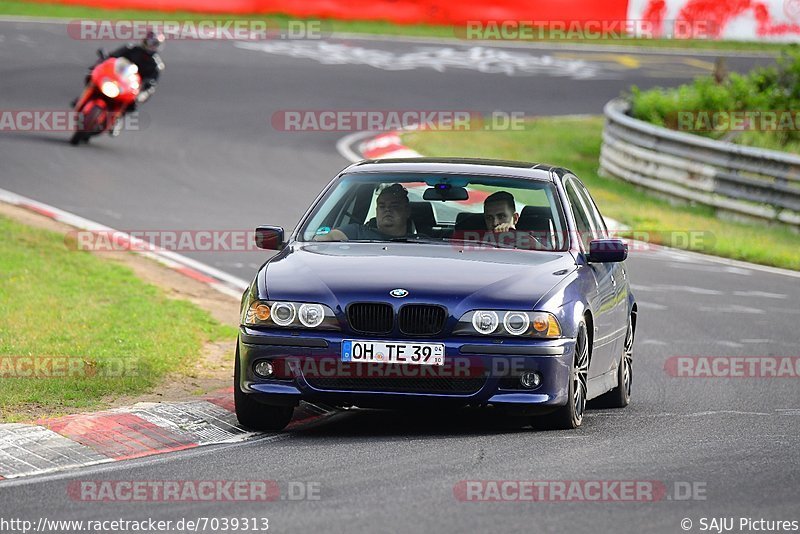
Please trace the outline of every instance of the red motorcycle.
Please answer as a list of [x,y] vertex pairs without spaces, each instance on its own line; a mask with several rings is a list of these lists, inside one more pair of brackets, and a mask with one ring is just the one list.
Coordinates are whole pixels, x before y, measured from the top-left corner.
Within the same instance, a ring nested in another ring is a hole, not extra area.
[[121,120],[125,110],[134,103],[140,91],[141,81],[137,66],[125,58],[106,58],[102,51],[97,51],[102,61],[92,69],[86,88],[76,102],[73,110],[79,114],[80,119],[70,142],[73,146],[83,142],[88,142],[91,137],[113,129],[118,120]]

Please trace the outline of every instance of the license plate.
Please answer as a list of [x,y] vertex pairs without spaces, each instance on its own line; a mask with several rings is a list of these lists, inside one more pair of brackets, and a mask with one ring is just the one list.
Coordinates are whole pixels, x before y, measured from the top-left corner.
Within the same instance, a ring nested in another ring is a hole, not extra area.
[[432,365],[439,366],[444,365],[444,345],[429,343],[410,343],[378,341],[344,340],[342,344],[342,362],[387,363],[394,363],[416,365]]

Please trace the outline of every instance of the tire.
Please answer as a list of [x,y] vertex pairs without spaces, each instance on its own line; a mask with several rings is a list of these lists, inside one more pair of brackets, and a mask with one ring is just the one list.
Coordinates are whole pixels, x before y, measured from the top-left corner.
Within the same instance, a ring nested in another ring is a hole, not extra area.
[[105,112],[104,110],[96,106],[90,110],[88,114],[85,114],[84,125],[84,130],[85,130],[87,139],[92,133],[100,133],[105,130],[105,125],[101,123],[101,118]]
[[234,401],[237,418],[241,425],[251,430],[269,432],[277,432],[283,430],[289,423],[293,415],[294,407],[290,406],[273,406],[261,403],[241,391],[240,386],[241,369],[239,352],[237,344],[234,379]]
[[634,333],[632,318],[629,317],[624,345],[620,359],[620,365],[618,366],[617,387],[602,395],[592,401],[592,407],[601,408],[623,408],[629,405],[631,398],[632,374],[632,356]]
[[568,394],[568,402],[550,414],[542,416],[535,416],[532,421],[533,428],[544,429],[575,429],[581,426],[586,405],[589,359],[591,351],[587,329],[585,323],[581,322],[578,328],[578,334],[576,338],[575,352],[569,381]]
[[[96,107],[93,107],[88,114],[84,114],[81,110],[80,114],[84,117],[82,128],[75,131],[69,142],[71,145],[76,146],[82,143],[88,144],[89,140],[95,129],[100,117],[102,111]],[[91,128],[90,126],[94,126],[95,128]]]
[[84,121],[83,128],[74,132],[69,142],[71,145],[76,146],[81,143],[88,144],[91,136],[103,131],[102,126],[98,132],[97,129],[99,120],[103,112],[103,110],[93,107],[88,114],[84,114],[81,112],[84,117]]
[[76,146],[80,144],[83,140],[84,136],[83,132],[77,131],[76,130],[70,139],[69,143],[74,146]]

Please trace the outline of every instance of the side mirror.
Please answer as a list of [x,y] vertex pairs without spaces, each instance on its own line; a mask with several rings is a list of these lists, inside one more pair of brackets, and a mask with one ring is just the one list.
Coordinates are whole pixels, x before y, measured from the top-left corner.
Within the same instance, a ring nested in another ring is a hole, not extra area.
[[101,61],[107,59],[107,55],[104,49],[100,48],[98,49],[97,50],[97,55]]
[[598,239],[592,240],[589,244],[589,253],[587,259],[590,263],[601,263],[620,262],[624,261],[627,257],[628,250],[626,245],[622,239]]
[[279,226],[258,226],[255,231],[255,243],[258,248],[268,250],[278,250],[284,245],[284,229]]

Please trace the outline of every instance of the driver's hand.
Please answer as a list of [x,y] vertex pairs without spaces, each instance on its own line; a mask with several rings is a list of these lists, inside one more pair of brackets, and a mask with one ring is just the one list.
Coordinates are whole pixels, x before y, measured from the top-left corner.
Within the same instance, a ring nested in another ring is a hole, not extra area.
[[496,225],[492,232],[499,233],[511,231],[515,231],[516,229],[513,223],[501,223],[501,224]]
[[347,235],[343,231],[336,229],[332,229],[328,234],[318,235],[314,236],[313,241],[347,241],[348,239]]

